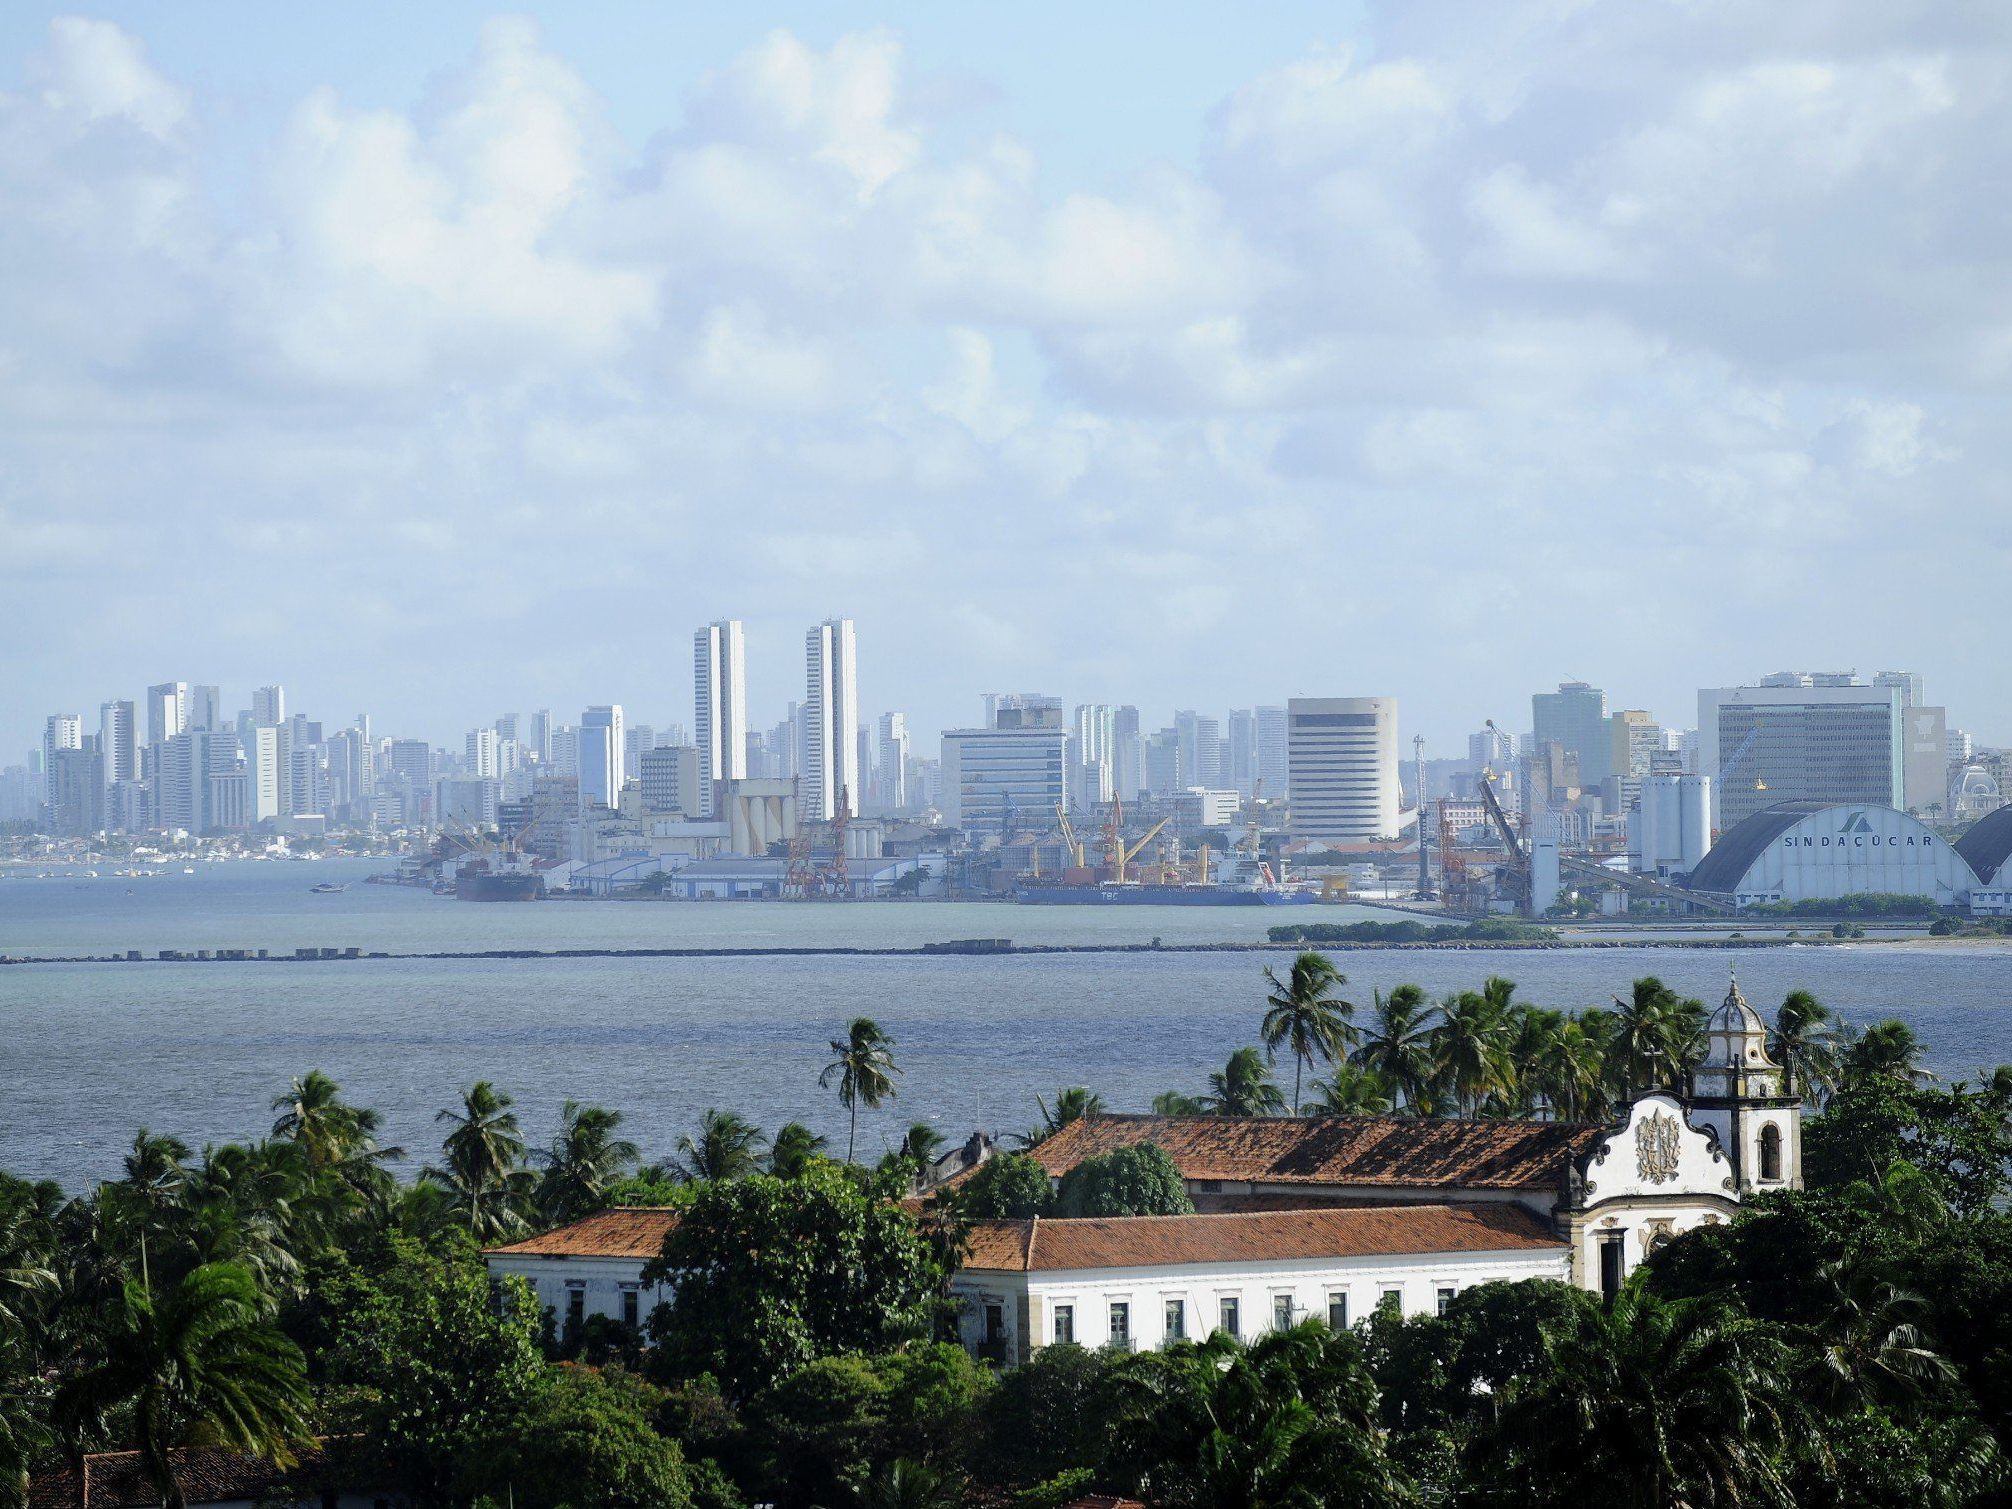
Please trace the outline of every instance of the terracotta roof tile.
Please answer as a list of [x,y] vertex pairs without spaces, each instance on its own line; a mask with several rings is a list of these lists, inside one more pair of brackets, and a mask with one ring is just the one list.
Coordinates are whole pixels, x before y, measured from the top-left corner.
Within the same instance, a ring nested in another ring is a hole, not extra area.
[[1062,1509],[1147,1509],[1141,1501],[1104,1495],[1090,1495],[1071,1501]]
[[1596,1126],[1531,1120],[1337,1116],[1244,1118],[1099,1115],[1079,1119],[1031,1149],[1032,1156],[1056,1178],[1086,1158],[1150,1140],[1166,1151],[1187,1180],[1423,1188],[1546,1189],[1556,1186],[1567,1158],[1589,1152],[1604,1130]]
[[1073,1271],[1125,1267],[1174,1267],[1210,1264],[1441,1253],[1564,1250],[1565,1244],[1542,1219],[1519,1205],[1400,1205],[1325,1207],[1296,1210],[1204,1215],[975,1223],[965,1268],[992,1271]]
[[654,1258],[660,1254],[666,1235],[677,1222],[679,1211],[669,1207],[623,1207],[600,1212],[538,1235],[487,1250],[485,1255],[578,1257]]

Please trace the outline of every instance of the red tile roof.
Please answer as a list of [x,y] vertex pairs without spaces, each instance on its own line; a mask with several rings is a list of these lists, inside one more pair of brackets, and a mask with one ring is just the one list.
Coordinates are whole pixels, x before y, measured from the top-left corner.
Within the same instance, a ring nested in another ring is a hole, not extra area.
[[1486,1205],[1400,1205],[1328,1207],[1248,1213],[1097,1219],[1038,1219],[1021,1222],[980,1222],[972,1226],[965,1266],[968,1270],[1042,1272],[1469,1252],[1564,1251],[1565,1244],[1543,1220],[1518,1204]]
[[[162,1499],[147,1475],[140,1452],[128,1451],[85,1455],[80,1469],[65,1462],[31,1474],[27,1509],[157,1509]],[[191,1507],[238,1501],[256,1501],[271,1488],[285,1480],[311,1480],[327,1463],[322,1447],[301,1451],[299,1465],[284,1472],[263,1459],[215,1449],[182,1449],[171,1453],[177,1479]]]
[[678,1220],[679,1212],[671,1207],[624,1207],[600,1212],[535,1236],[487,1250],[485,1255],[575,1257],[654,1258],[660,1254],[665,1237]]
[[1104,1495],[1090,1495],[1071,1501],[1062,1509],[1147,1509],[1141,1501]]
[[1568,1158],[1589,1152],[1604,1132],[1601,1127],[1569,1123],[1500,1119],[1459,1120],[1421,1117],[1238,1117],[1098,1115],[1075,1121],[1031,1149],[1032,1156],[1056,1178],[1087,1158],[1150,1140],[1167,1152],[1187,1180],[1444,1189],[1548,1189],[1557,1186]]

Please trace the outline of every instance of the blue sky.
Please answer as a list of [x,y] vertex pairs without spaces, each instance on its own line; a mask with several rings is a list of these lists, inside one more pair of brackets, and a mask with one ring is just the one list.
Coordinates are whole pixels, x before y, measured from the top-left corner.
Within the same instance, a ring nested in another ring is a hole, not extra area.
[[831,612],[858,619],[866,706],[905,708],[923,731],[968,720],[987,688],[1215,711],[1300,694],[1396,694],[1405,725],[1450,754],[1485,716],[1521,727],[1531,691],[1573,676],[1685,726],[1697,689],[1787,667],[1920,668],[1957,727],[2012,740],[2007,657],[1986,652],[2012,562],[2004,415],[2012,356],[2012,231],[1997,214],[2012,134],[2012,19],[1982,5],[1422,2],[1400,6],[365,6],[139,5],[0,12],[0,641],[0,749],[25,749],[50,711],[85,711],[163,678],[222,683],[233,707],[276,678],[311,712],[443,740],[504,710],[618,700],[650,722],[689,716],[689,628],[715,615],[747,619],[757,713],[772,720],[798,682],[802,626]]

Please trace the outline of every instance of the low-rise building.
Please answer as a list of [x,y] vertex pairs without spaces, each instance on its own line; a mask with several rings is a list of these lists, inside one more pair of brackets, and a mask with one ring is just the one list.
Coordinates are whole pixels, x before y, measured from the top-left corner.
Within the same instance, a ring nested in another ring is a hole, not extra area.
[[582,1324],[588,1316],[600,1316],[634,1326],[670,1295],[663,1286],[646,1286],[641,1279],[644,1266],[661,1252],[665,1238],[676,1222],[678,1212],[666,1207],[624,1207],[600,1212],[551,1231],[484,1251],[484,1257],[491,1279],[522,1278],[530,1284],[541,1307],[551,1313],[559,1329]]
[[1572,1257],[1566,1240],[1539,1216],[1517,1205],[1465,1206],[1427,1204],[1326,1207],[1181,1216],[979,1222],[952,1291],[963,1302],[962,1333],[967,1346],[990,1360],[1019,1364],[1044,1345],[1067,1342],[1088,1346],[1156,1347],[1221,1331],[1244,1338],[1316,1317],[1343,1329],[1381,1305],[1409,1315],[1442,1312],[1459,1291],[1481,1283],[1539,1278],[1569,1281]]

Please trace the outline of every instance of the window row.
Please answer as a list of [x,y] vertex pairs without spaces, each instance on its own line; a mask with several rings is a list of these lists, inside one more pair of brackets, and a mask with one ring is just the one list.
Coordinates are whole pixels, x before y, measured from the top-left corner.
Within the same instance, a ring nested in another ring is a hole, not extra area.
[[[1163,1300],[1161,1337],[1167,1344],[1191,1337],[1189,1303],[1184,1297]],[[1107,1343],[1125,1348],[1134,1342],[1133,1308],[1130,1300],[1108,1301]],[[1272,1295],[1271,1329],[1284,1331],[1308,1319],[1310,1314],[1288,1291]],[[1212,1330],[1236,1337],[1245,1335],[1241,1297],[1223,1296],[1217,1300]],[[1076,1303],[1072,1301],[1051,1305],[1050,1341],[1060,1344],[1074,1343],[1078,1340]],[[1345,1330],[1352,1324],[1349,1295],[1344,1289],[1327,1292],[1324,1318],[1330,1329]],[[1004,1307],[988,1301],[984,1310],[987,1342],[1004,1340]],[[1385,1286],[1380,1292],[1377,1307],[1380,1312],[1395,1314],[1402,1312],[1404,1292],[1401,1286]],[[1438,1286],[1435,1291],[1435,1313],[1445,1315],[1457,1292],[1453,1286]]]

